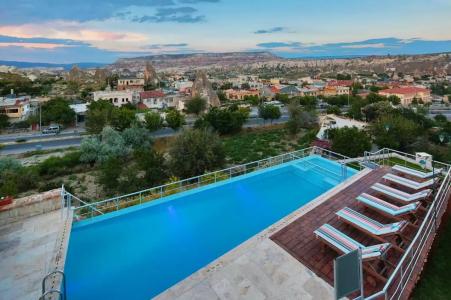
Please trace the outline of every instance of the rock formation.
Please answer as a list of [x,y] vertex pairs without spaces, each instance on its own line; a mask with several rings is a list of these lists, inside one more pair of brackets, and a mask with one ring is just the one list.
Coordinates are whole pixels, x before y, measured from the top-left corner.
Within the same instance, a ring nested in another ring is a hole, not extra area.
[[213,89],[211,84],[207,77],[207,74],[203,71],[197,71],[196,74],[195,80],[193,84],[192,91],[192,96],[194,97],[199,96],[205,99],[206,99],[208,108],[209,107],[216,107],[220,106],[220,102],[219,98],[216,93]]
[[159,80],[159,79],[156,72],[154,68],[150,62],[146,62],[144,73],[144,75],[145,83],[148,84],[154,85],[158,84]]

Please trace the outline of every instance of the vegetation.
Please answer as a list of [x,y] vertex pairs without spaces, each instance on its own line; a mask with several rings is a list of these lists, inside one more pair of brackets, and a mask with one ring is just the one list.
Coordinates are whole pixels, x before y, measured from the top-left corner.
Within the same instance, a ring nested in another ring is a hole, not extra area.
[[185,124],[185,119],[184,117],[179,111],[175,110],[170,110],[166,115],[165,119],[168,126],[174,130],[176,130],[180,128],[181,126]]
[[5,128],[6,128],[10,125],[9,121],[9,117],[5,114],[0,114],[0,131]]
[[53,123],[64,125],[69,125],[74,123],[76,114],[70,107],[68,101],[62,98],[58,97],[59,98],[54,98],[46,102],[42,106],[42,111],[41,113],[42,123],[46,125]]
[[329,129],[327,133],[332,143],[332,151],[351,157],[355,157],[362,156],[365,151],[371,150],[371,139],[364,130],[360,130],[356,127],[346,127],[342,128]]
[[207,107],[207,101],[199,96],[196,96],[189,100],[186,104],[186,111],[193,114],[198,115],[205,111],[205,110]]
[[271,122],[272,125],[273,120],[278,119],[281,117],[281,112],[279,108],[279,107],[272,105],[266,104],[268,105],[260,105],[259,108],[259,116],[265,120],[265,121],[269,119]]
[[159,113],[153,112],[147,112],[144,116],[145,123],[145,127],[151,132],[153,132],[159,129],[163,126],[163,120],[160,115]]
[[174,142],[169,151],[170,159],[169,165],[173,174],[181,178],[188,178],[210,171],[217,169],[223,166],[225,162],[225,154],[223,146],[218,136],[214,133],[206,129],[184,130],[180,135],[176,137]]
[[212,108],[196,125],[197,128],[203,128],[210,127],[217,132],[222,135],[227,134],[231,134],[239,132],[246,121],[249,113],[247,110],[243,110],[237,109],[237,107],[232,106],[227,109]]

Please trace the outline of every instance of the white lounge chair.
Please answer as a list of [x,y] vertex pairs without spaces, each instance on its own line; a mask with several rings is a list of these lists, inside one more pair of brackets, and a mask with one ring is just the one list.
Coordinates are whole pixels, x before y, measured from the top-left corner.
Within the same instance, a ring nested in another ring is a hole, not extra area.
[[419,182],[412,180],[393,174],[390,174],[390,173],[383,176],[383,179],[388,180],[402,186],[410,188],[414,190],[418,190],[422,189],[427,188],[433,185],[438,178],[437,177],[423,182]]
[[404,174],[408,175],[422,179],[426,179],[440,174],[442,170],[443,169],[435,169],[434,171],[428,172],[424,172],[420,171],[410,168],[398,165],[396,165],[392,167],[392,169]]
[[379,183],[373,184],[370,188],[380,193],[393,198],[400,201],[408,203],[417,201],[425,199],[431,195],[432,191],[431,189],[425,189],[415,193],[411,194],[389,186]]
[[380,213],[387,216],[397,218],[401,216],[411,214],[415,214],[417,210],[418,210],[420,206],[420,202],[415,202],[402,206],[397,206],[393,204],[371,195],[364,193],[361,194],[355,199],[368,207],[376,210]]

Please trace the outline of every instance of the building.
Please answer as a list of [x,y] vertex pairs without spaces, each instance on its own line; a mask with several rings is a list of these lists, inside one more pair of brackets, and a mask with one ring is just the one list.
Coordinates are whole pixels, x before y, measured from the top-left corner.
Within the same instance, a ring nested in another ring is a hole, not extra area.
[[260,92],[257,90],[236,90],[230,89],[224,91],[226,98],[232,100],[244,100],[245,97],[250,96],[255,96],[259,97],[260,96]]
[[28,117],[31,111],[30,102],[30,96],[16,97],[15,95],[11,95],[7,97],[0,97],[0,114],[5,114],[10,118],[14,120],[23,120]]
[[131,90],[142,91],[144,87],[145,83],[145,82],[144,78],[119,78],[118,81],[117,90],[120,91],[127,90]]
[[178,101],[176,96],[178,95],[174,94],[169,94],[167,95],[161,91],[146,91],[144,92],[140,92],[140,104],[144,104],[143,108],[158,109],[162,109],[174,107],[177,107],[177,103]]
[[350,80],[332,80],[334,81],[329,81],[324,88],[323,93],[324,96],[332,96],[349,95],[351,91],[351,87],[354,81]]
[[379,95],[385,96],[387,97],[392,96],[396,96],[400,99],[401,105],[406,106],[410,105],[414,99],[421,101],[425,103],[431,102],[431,92],[429,89],[411,86],[402,87],[387,89],[379,91]]
[[301,92],[299,88],[295,86],[291,85],[289,85],[282,88],[281,87],[280,94],[288,95],[289,97],[293,97],[300,96],[301,94]]
[[128,90],[114,91],[108,90],[104,90],[106,91],[97,91],[93,92],[93,100],[96,101],[103,100],[107,100],[111,102],[114,106],[120,107],[125,104],[129,103],[133,104],[138,102],[139,100],[139,93],[135,91]]

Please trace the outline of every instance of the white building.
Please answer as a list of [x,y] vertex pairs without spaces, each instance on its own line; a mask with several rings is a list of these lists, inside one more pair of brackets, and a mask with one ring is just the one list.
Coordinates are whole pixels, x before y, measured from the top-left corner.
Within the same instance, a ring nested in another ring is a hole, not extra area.
[[117,91],[112,91],[106,90],[104,91],[97,91],[93,92],[93,100],[96,101],[103,100],[107,100],[111,102],[114,106],[120,107],[128,103],[132,103],[133,104],[138,102],[139,100],[139,92],[129,90]]

